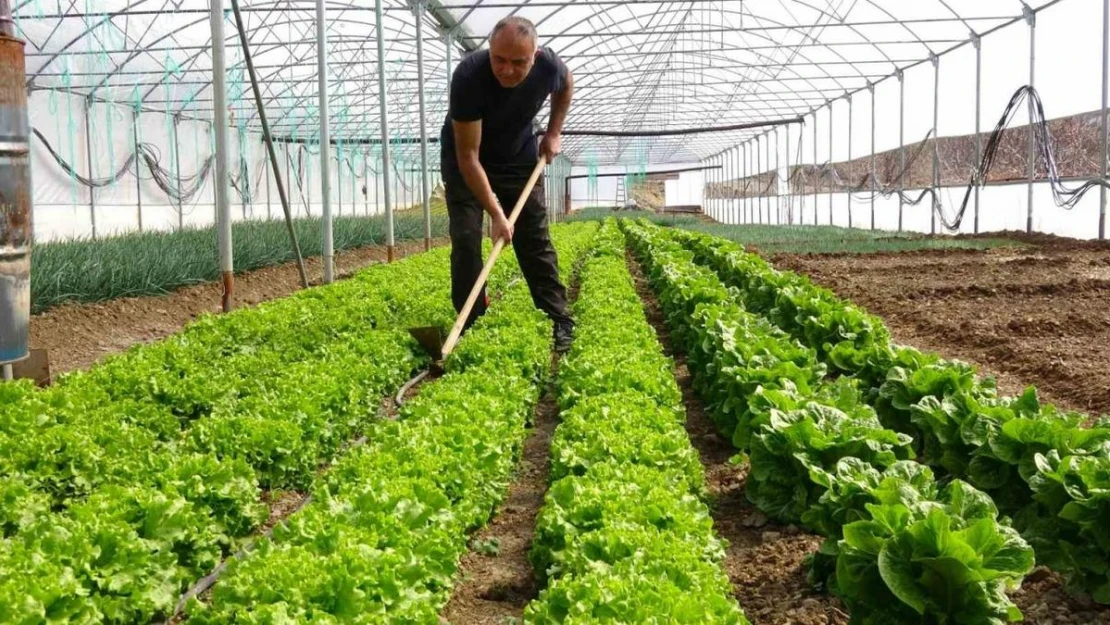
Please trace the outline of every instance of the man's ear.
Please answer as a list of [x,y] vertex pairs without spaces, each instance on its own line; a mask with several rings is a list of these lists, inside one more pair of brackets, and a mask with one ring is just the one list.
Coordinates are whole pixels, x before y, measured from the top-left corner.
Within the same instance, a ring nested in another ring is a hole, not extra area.
[[534,59],[537,60],[540,55],[541,51],[539,47],[537,47],[534,53]]

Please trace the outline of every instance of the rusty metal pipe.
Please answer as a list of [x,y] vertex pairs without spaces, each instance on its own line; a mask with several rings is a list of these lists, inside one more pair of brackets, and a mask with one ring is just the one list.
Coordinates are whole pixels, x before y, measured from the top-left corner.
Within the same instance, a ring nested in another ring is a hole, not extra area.
[[29,133],[25,79],[24,43],[9,35],[12,26],[10,6],[6,0],[0,0],[0,29],[6,34],[0,34],[0,363],[10,363],[27,357],[29,348],[31,248],[33,236]]
[[15,25],[10,0],[0,0],[0,36],[15,39]]

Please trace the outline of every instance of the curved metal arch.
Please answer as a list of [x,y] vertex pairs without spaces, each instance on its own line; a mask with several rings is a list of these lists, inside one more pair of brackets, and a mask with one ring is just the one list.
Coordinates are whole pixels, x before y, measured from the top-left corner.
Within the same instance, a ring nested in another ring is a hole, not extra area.
[[[106,75],[94,88],[92,94],[104,86],[106,82],[120,71],[129,63],[143,54],[143,51],[137,51],[131,55],[112,72]],[[210,51],[206,48],[211,45],[211,37],[209,37],[203,46],[194,53],[183,59],[183,65],[190,65]],[[151,43],[158,43],[167,38],[180,33],[186,29],[207,21],[207,16],[164,35]],[[290,45],[285,42],[275,42],[254,52],[259,56]],[[291,67],[303,65],[299,62],[286,64],[267,75],[260,77],[260,82],[266,83],[272,77]],[[288,20],[273,24],[272,28],[302,24],[312,20]],[[365,22],[346,19],[338,19],[339,22],[366,25]],[[225,43],[230,42],[237,46],[237,35],[225,38]],[[144,98],[150,95],[161,83],[156,83],[144,94]],[[247,34],[249,38],[260,29],[253,29]],[[205,86],[197,90],[198,94],[204,91]],[[235,64],[236,67],[243,62]],[[398,28],[393,30],[400,32]]]
[[[79,35],[75,37],[65,45],[39,67],[37,73],[26,80],[26,87],[31,90],[34,86],[34,81],[43,70],[59,58],[65,55],[68,50],[105,23],[109,23],[116,17],[127,14],[133,8],[151,0],[137,0],[132,4],[129,3],[127,7],[121,11],[106,15],[102,20],[93,26],[89,26]],[[27,5],[34,0],[26,0],[17,9]]]
[[[306,66],[310,64],[297,62],[283,65],[266,75],[260,77],[260,81],[264,84],[271,84],[271,79],[291,67]],[[258,56],[289,46],[284,42],[272,42],[257,50],[255,53]],[[184,59],[184,64],[191,64],[208,52],[207,48],[201,48],[195,53]],[[149,89],[144,94],[144,99],[150,96],[158,87],[167,85],[165,83],[160,82],[151,84]],[[122,66],[103,80],[96,87],[96,89],[104,88],[107,80],[122,68]],[[202,93],[211,86],[211,81],[206,85],[202,86],[195,91],[194,97]],[[279,26],[299,24],[304,23],[304,21],[291,21],[279,22],[275,27]],[[285,94],[270,95],[269,102]],[[342,63],[343,66],[348,66],[356,63],[354,60]],[[241,61],[229,67],[238,67],[245,64]],[[184,112],[187,107],[183,107],[175,112],[179,114]],[[299,84],[304,81],[297,80],[289,84]],[[253,30],[248,35],[253,34],[257,30]],[[365,24],[362,22],[355,22],[361,24]]]
[[[748,37],[762,40],[772,44],[777,43],[766,36],[753,33],[743,33]],[[792,25],[787,24],[765,18],[758,18],[775,26],[785,27],[791,30],[795,30]],[[577,22],[563,31],[566,32],[571,28],[576,27],[587,21],[598,14],[600,12],[596,11],[588,17]],[[735,11],[730,9],[723,12],[726,14],[738,15],[742,18],[746,15],[752,15],[741,11]],[[580,37],[563,47],[568,47],[576,44],[588,39],[594,39],[590,37]],[[769,55],[758,53],[754,54],[758,59],[774,61]],[[625,35],[615,35],[610,37],[602,37],[598,43],[623,37]],[[734,44],[730,44],[733,50],[739,50],[754,53],[752,50],[745,48],[741,48]],[[799,31],[799,33],[803,38],[813,40],[820,43],[809,35]],[[615,22],[617,26],[636,18],[626,18],[623,20]],[[847,59],[825,46],[825,48],[830,50],[839,58],[847,62]],[[808,61],[813,61],[808,55],[799,53],[799,56]],[[800,78],[819,78],[817,77],[804,77],[794,71],[795,77]],[[826,70],[824,78],[833,78]],[[816,89],[816,85],[809,83],[810,86]],[[587,41],[587,43],[593,43],[593,41]],[[884,54],[888,60],[890,57]],[[867,39],[861,35],[861,38]]]
[[[297,107],[307,98],[311,97],[311,94],[303,94],[297,96],[292,106],[291,106],[285,111],[275,120],[274,124],[280,123],[284,120],[288,111],[293,109]],[[361,80],[366,77],[360,75],[351,78],[357,80]],[[398,41],[394,40],[390,42],[391,46],[395,45]],[[397,20],[403,23],[402,24],[406,25],[409,23],[403,20]],[[419,25],[421,31],[423,30],[424,22]],[[395,50],[391,48],[390,50],[387,50],[387,55]],[[395,32],[403,32],[400,28]],[[372,39],[367,39],[366,42],[372,41]],[[356,101],[357,104],[361,104],[361,101]],[[425,20],[429,19],[425,14]],[[376,63],[377,62],[376,58],[373,62]],[[347,67],[355,66],[352,64]],[[367,63],[372,62],[368,60]],[[384,23],[383,26],[384,29]],[[298,127],[299,130],[299,124]]]

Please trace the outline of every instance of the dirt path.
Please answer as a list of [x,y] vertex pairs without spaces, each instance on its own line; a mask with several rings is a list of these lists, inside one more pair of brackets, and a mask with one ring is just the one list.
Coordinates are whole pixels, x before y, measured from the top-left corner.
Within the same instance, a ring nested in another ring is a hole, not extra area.
[[[66,304],[33,317],[31,323],[31,348],[49,350],[52,374],[87,368],[106,355],[124,350],[134,344],[158,340],[179,331],[200,314],[219,312],[222,288],[217,282],[182,288],[166,296],[126,298],[90,304]],[[295,264],[289,263],[236,275],[235,296],[237,306],[249,306],[288,295],[300,289],[299,276]],[[380,245],[339,252],[335,258],[337,276],[343,278],[368,265],[386,261],[386,249]],[[318,283],[322,274],[322,261],[318,257],[305,260],[310,281]],[[402,257],[424,251],[423,240],[397,246],[397,254]],[[433,245],[447,244],[447,239],[436,239]]]
[[701,401],[695,394],[685,356],[673,346],[657,300],[647,284],[638,263],[629,255],[629,264],[648,317],[666,351],[675,361],[675,375],[683,394],[687,417],[687,431],[705,466],[715,530],[718,536],[729,542],[724,566],[733,585],[734,594],[749,620],[755,625],[845,625],[848,620],[837,599],[813,592],[806,580],[805,557],[818,549],[822,539],[791,526],[784,526],[771,522],[748,501],[745,495],[746,465],[733,465],[729,459],[737,452],[730,443],[717,435]]

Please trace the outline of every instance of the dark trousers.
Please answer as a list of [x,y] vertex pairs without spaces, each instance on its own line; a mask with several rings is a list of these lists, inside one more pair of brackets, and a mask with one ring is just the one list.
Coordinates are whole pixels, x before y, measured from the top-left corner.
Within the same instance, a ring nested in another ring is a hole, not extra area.
[[[559,279],[557,254],[551,242],[543,193],[542,177],[531,192],[516,222],[512,246],[536,307],[545,313],[555,322],[571,322],[567,310],[567,291]],[[452,298],[456,311],[460,313],[481,271],[483,264],[482,247],[485,212],[463,180],[445,176],[445,192],[449,218],[449,231],[452,243],[451,262]],[[528,180],[513,175],[506,180],[490,179],[491,187],[508,216]],[[486,295],[484,287],[467,321],[467,328],[486,310]]]

